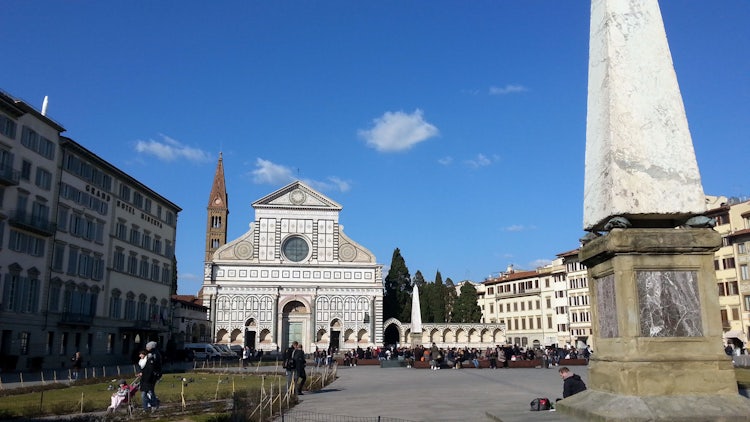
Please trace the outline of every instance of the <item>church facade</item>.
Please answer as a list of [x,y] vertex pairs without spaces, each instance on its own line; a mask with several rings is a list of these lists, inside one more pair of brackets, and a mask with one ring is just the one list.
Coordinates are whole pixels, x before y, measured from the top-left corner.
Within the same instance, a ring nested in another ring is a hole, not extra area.
[[267,351],[282,350],[294,341],[299,341],[307,351],[331,347],[340,349],[375,346],[383,343],[383,290],[382,267],[370,251],[347,236],[339,222],[340,205],[300,181],[296,181],[254,202],[255,217],[244,234],[223,244],[221,240],[226,239],[227,196],[224,187],[221,157],[209,202],[207,228],[207,248],[202,295],[204,302],[210,309],[214,341],[221,343],[247,345],[254,349]]

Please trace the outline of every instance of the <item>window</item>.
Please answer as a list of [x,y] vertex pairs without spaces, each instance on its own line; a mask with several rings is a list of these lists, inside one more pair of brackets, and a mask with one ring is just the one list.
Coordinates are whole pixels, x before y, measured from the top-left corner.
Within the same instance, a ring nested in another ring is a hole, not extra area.
[[722,264],[723,262],[724,269],[728,269],[735,268],[735,260],[732,256],[731,258],[728,258],[722,259]]
[[53,350],[54,341],[55,333],[54,331],[48,331],[47,336],[47,340],[45,349],[45,354],[50,355],[52,354]]
[[28,161],[24,160],[22,162],[21,173],[20,178],[23,180],[29,181],[30,180],[32,163]]
[[740,276],[741,280],[746,280],[750,279],[750,274],[748,271],[748,266],[747,264],[744,264],[740,265]]
[[746,311],[750,312],[750,295],[747,295],[743,296],[745,310]]
[[16,133],[16,122],[4,115],[0,114],[0,133],[11,139],[15,139]]
[[20,352],[21,355],[28,355],[29,353],[29,349],[30,333],[28,332],[21,332],[19,336],[19,340]]
[[739,308],[733,307],[731,308],[732,314],[732,320],[740,320],[739,312]]
[[746,247],[745,243],[738,243],[737,246],[738,254],[746,254]]
[[121,248],[116,248],[114,254],[113,265],[113,269],[120,272],[124,271],[125,265],[125,259],[124,250]]
[[69,208],[65,206],[61,205],[58,207],[57,224],[57,229],[60,231],[67,232],[68,222]]
[[126,185],[121,183],[120,188],[120,198],[126,202],[130,202],[131,192],[130,188]]
[[65,244],[60,242],[56,242],[54,246],[53,253],[52,269],[59,272],[63,271]]
[[143,209],[143,195],[139,192],[135,191],[133,197],[133,205],[140,209]]
[[44,168],[37,167],[36,175],[35,184],[42,189],[46,190],[50,190],[51,188],[52,174]]

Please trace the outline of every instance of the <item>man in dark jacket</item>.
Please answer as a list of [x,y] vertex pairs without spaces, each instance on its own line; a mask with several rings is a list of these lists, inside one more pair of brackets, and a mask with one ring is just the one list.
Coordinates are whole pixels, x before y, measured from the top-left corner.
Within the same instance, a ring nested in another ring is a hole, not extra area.
[[561,367],[559,370],[560,375],[563,380],[563,399],[571,396],[587,389],[585,384],[579,375],[573,373],[566,367]]
[[156,342],[152,341],[147,343],[145,353],[141,352],[141,357],[139,364],[142,369],[140,373],[141,382],[140,387],[142,394],[142,402],[144,411],[155,410],[159,408],[160,402],[155,393],[155,385],[162,375],[162,362],[161,355],[158,350]]
[[298,381],[296,388],[297,395],[303,395],[302,389],[306,381],[306,373],[305,368],[306,364],[306,360],[302,345],[297,343],[296,349],[293,353],[292,357],[295,363],[296,374]]

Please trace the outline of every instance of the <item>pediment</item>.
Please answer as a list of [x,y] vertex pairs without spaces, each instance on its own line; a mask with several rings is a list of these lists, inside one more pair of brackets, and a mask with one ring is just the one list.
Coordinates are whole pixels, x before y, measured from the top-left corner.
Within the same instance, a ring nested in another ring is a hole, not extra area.
[[256,201],[252,204],[253,208],[260,209],[276,208],[291,209],[308,209],[340,211],[343,207],[329,198],[300,181],[296,181]]

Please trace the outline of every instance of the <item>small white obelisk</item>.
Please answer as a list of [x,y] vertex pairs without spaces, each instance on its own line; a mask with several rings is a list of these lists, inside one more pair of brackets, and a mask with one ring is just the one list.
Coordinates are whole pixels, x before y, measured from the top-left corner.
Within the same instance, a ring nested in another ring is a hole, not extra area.
[[421,311],[418,286],[415,284],[413,288],[412,302],[411,315],[411,339],[412,347],[421,344],[422,332],[422,324]]

